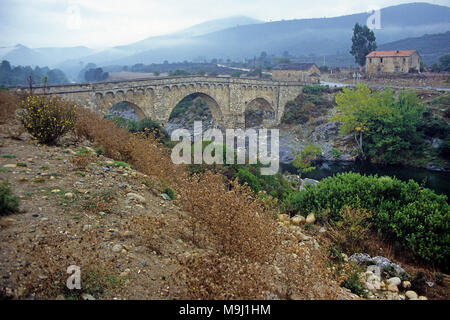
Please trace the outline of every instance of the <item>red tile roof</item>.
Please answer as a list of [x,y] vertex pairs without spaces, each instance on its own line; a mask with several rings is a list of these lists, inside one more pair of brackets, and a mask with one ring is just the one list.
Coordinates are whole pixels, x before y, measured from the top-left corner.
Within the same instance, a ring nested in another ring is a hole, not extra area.
[[394,50],[392,51],[374,51],[367,55],[366,57],[370,58],[377,57],[408,57],[412,55],[412,54],[416,52],[416,50]]

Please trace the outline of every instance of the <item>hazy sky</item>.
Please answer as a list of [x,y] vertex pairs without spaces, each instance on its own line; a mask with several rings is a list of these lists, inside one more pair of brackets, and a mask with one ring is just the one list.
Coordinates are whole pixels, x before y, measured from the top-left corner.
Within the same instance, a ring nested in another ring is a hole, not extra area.
[[[85,45],[93,48],[97,48],[131,43],[152,36],[170,33],[209,20],[239,15],[243,15],[266,21],[273,20],[338,16],[347,14],[365,12],[372,7],[384,7],[397,4],[415,2],[406,0],[371,0],[367,1],[345,0],[186,0],[0,0],[0,46],[7,46],[19,43],[32,47]],[[429,0],[428,3],[450,6],[450,0]]]

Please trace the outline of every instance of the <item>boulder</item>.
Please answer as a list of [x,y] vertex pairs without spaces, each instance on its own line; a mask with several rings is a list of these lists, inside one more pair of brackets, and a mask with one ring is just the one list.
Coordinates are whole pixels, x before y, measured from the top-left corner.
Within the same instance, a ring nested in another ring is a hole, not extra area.
[[316,220],[314,213],[310,213],[307,217],[306,219],[306,223],[311,224],[313,224]]
[[291,220],[292,224],[296,226],[299,226],[305,223],[306,221],[305,217],[298,215],[296,216],[294,216]]
[[410,289],[411,287],[411,282],[409,281],[403,281],[402,283],[402,287],[405,289]]
[[353,261],[359,264],[367,264],[371,262],[372,261],[371,257],[367,254],[363,253],[356,253],[352,255],[349,258],[350,261]]
[[397,277],[393,277],[389,279],[388,278],[387,283],[388,285],[392,284],[396,284],[394,285],[399,286],[401,283],[401,279]]
[[127,196],[130,200],[135,200],[141,203],[146,203],[146,199],[141,195],[134,193],[128,193]]
[[394,284],[390,284],[389,286],[388,284],[388,288],[387,286],[388,291],[397,293],[398,292],[399,292],[398,286]]
[[413,300],[418,299],[418,296],[416,292],[411,290],[410,290],[406,292],[405,295],[408,299]]

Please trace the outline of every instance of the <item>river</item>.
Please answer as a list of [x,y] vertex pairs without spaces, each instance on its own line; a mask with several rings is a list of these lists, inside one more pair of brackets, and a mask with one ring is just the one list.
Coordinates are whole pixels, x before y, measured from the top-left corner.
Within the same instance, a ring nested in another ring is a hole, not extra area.
[[[359,162],[322,162],[316,164],[316,169],[306,174],[302,174],[302,178],[309,178],[319,180],[333,175],[337,173],[345,172],[349,171],[364,174],[376,174],[380,176],[388,176],[395,177],[406,182],[411,178],[420,184],[424,183],[424,186],[433,190],[438,194],[443,194],[450,198],[450,172],[429,171],[428,169],[400,166],[383,166],[374,164]],[[296,169],[290,164],[284,163],[280,163],[281,171],[296,174]]]

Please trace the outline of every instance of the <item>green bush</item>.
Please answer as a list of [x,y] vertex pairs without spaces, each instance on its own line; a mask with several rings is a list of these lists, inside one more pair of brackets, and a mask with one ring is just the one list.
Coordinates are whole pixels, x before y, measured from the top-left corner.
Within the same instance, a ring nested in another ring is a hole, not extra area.
[[169,187],[166,187],[163,192],[169,196],[171,200],[172,199],[173,200],[175,196],[174,190]]
[[303,93],[308,94],[319,95],[323,93],[323,92],[327,90],[328,89],[324,86],[320,85],[308,85],[303,88]]
[[2,180],[0,183],[0,216],[15,212],[18,210],[19,206],[19,198],[12,193],[11,186],[8,180]]
[[239,169],[236,175],[235,174],[235,178],[238,178],[240,183],[242,184],[247,183],[250,188],[256,193],[257,193],[261,190],[261,186],[257,177],[249,171],[245,169]]
[[119,127],[128,129],[131,133],[144,132],[154,132],[156,138],[160,139],[160,140],[164,145],[170,141],[169,135],[165,129],[155,121],[147,117],[142,119],[138,121],[134,120],[126,119],[116,115],[110,119]]
[[355,271],[348,277],[342,282],[341,286],[348,289],[353,293],[361,296],[365,294],[365,289],[363,285],[360,282],[358,278],[358,273]]
[[437,195],[432,190],[422,187],[412,180],[405,182],[389,177],[367,176],[356,173],[342,173],[322,180],[315,186],[308,186],[300,192],[293,193],[287,197],[283,204],[285,211],[294,214],[301,214],[305,215],[311,212],[319,212],[324,209],[330,209],[329,218],[337,222],[341,219],[340,210],[346,206],[356,209],[363,208],[375,212],[373,224],[377,231],[385,237],[390,239],[397,240],[424,260],[442,265],[449,261],[450,255],[450,213],[446,195]]
[[75,112],[76,106],[67,102],[61,100],[57,98],[48,98],[44,96],[28,96],[22,103],[22,108],[19,113],[19,118],[27,131],[41,143],[48,144],[56,144],[61,137],[73,127],[75,120]]
[[334,148],[331,150],[331,154],[334,159],[337,160],[341,157],[342,153],[340,150]]

